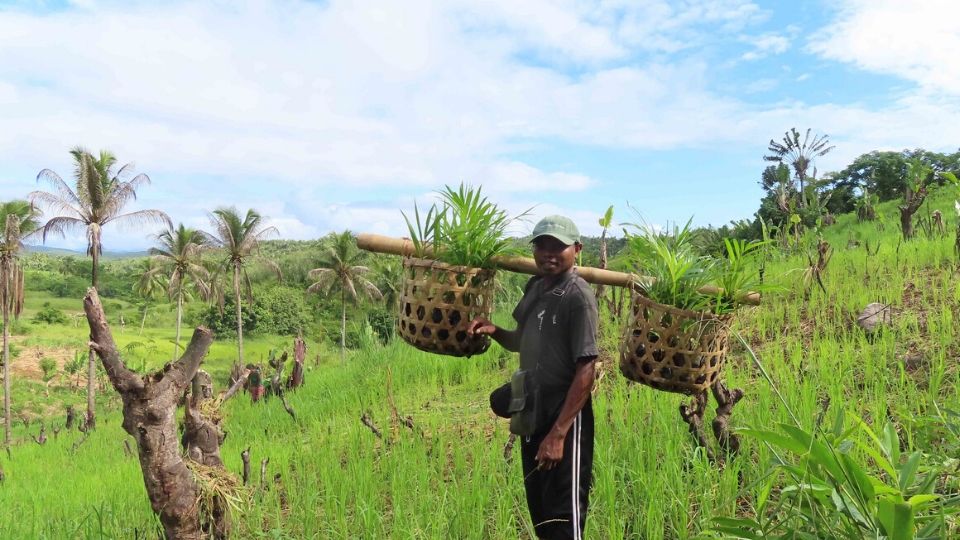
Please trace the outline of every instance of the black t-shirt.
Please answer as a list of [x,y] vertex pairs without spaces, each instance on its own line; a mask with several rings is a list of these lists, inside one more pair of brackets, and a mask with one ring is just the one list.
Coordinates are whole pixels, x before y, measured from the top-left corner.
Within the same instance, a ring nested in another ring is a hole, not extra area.
[[527,283],[524,295],[513,312],[520,334],[520,367],[533,373],[541,392],[541,404],[548,416],[552,417],[559,412],[574,377],[577,359],[597,357],[597,306],[594,294],[587,283],[573,269],[567,273],[552,287],[545,289],[542,277],[533,277]]

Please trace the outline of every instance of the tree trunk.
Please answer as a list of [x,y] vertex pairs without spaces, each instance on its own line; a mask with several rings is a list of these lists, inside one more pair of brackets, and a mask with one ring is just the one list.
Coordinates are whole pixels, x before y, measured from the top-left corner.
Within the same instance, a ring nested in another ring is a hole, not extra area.
[[4,438],[5,446],[9,449],[11,442],[11,415],[10,390],[11,386],[9,365],[11,360],[9,349],[9,304],[3,298],[4,302],[2,307],[3,315],[3,338],[2,351],[3,367],[4,389]]
[[142,336],[142,332],[143,332],[147,315],[148,308],[148,304],[145,303],[143,313],[141,324],[139,331],[138,336]]
[[922,186],[916,192],[912,192],[909,187],[905,190],[904,204],[899,206],[901,227],[903,238],[908,240],[914,237],[914,232],[912,220],[912,216],[917,212],[924,201],[927,194],[926,186]]
[[302,337],[298,336],[294,342],[294,361],[292,371],[287,383],[288,388],[294,389],[303,385],[304,379],[304,369],[303,369],[306,353],[306,345]]
[[173,356],[174,361],[176,359],[180,349],[180,339],[182,315],[182,287],[178,290],[177,303],[177,313],[175,337],[175,348]]
[[[87,400],[87,408],[85,425],[88,430],[95,428],[96,421],[95,414],[95,396],[96,356],[93,347],[89,348],[88,363]],[[92,285],[95,290],[98,288],[99,239],[94,240],[91,251],[92,261]]]
[[905,206],[899,206],[901,227],[903,238],[907,240],[913,238],[914,234],[912,219],[913,213],[909,212],[909,207]]
[[[201,492],[192,472],[184,462],[178,442],[175,415],[178,401],[197,371],[213,339],[212,333],[207,328],[197,327],[184,353],[179,360],[150,375],[141,376],[129,370],[120,357],[109,328],[96,290],[91,288],[84,299],[84,307],[91,332],[91,347],[101,359],[111,383],[120,395],[123,403],[123,429],[135,438],[142,474],[153,511],[158,515],[167,539],[198,540],[207,537],[201,525],[199,500]],[[224,524],[217,522],[214,514],[214,531]]]
[[[603,229],[600,240],[600,259],[598,268],[605,269],[607,265],[607,255],[606,232],[606,228]],[[598,304],[603,296],[604,290],[604,284],[597,284],[595,292],[595,297]]]
[[239,267],[235,265],[234,268],[234,287],[237,323],[238,349],[238,362],[244,366],[243,351],[242,315],[240,292],[240,271]]
[[345,323],[346,319],[345,314],[345,290],[341,288],[341,344],[341,349],[340,353],[342,363],[345,359]]

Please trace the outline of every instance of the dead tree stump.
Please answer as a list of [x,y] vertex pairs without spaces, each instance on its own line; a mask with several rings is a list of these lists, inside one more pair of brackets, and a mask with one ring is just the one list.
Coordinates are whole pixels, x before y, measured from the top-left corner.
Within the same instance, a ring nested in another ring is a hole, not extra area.
[[[717,438],[720,448],[728,455],[733,455],[739,452],[740,446],[739,438],[730,430],[730,417],[733,407],[741,400],[744,395],[743,391],[739,389],[729,390],[719,377],[710,387],[711,392],[718,404],[716,411],[717,415],[712,423],[713,434]],[[689,430],[697,445],[704,448],[707,456],[711,461],[716,462],[717,457],[710,447],[703,429],[705,413],[709,395],[705,391],[693,396],[689,404],[680,405],[680,414],[684,422],[688,424]]]
[[123,409],[123,429],[134,438],[147,493],[153,510],[159,517],[166,539],[199,540],[207,537],[200,522],[218,519],[225,528],[225,516],[201,516],[198,501],[201,495],[201,488],[192,472],[184,462],[179,445],[175,415],[178,401],[194,377],[213,339],[212,331],[198,326],[180,359],[166,365],[159,371],[141,376],[128,368],[122,360],[111,333],[96,290],[91,287],[84,299],[84,308],[91,332],[91,349],[99,356],[112,385],[121,397]]
[[243,465],[243,470],[242,477],[243,485],[248,485],[249,480],[250,468],[250,447],[248,447],[243,451],[241,453],[241,457]]
[[709,459],[713,462],[715,458],[703,431],[703,421],[708,397],[706,391],[693,395],[689,404],[682,404],[680,407],[680,412],[682,419],[689,425],[689,431],[698,445],[704,449]]
[[287,381],[287,387],[291,389],[297,388],[303,385],[304,381],[304,363],[306,355],[306,343],[299,335],[294,342],[294,361],[290,377]]

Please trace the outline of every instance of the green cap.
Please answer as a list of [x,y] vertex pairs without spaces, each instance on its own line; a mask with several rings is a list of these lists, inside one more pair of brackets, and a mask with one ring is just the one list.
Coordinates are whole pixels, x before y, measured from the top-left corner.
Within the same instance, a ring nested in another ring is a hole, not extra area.
[[541,236],[552,236],[566,245],[569,245],[580,242],[580,234],[576,226],[573,221],[566,217],[558,215],[552,215],[544,218],[539,221],[534,228],[532,242]]

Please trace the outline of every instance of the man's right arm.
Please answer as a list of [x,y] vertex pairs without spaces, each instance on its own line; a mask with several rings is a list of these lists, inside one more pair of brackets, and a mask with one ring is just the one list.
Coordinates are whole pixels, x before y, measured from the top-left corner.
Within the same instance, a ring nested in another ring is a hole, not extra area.
[[508,330],[498,327],[494,323],[483,317],[478,317],[469,322],[467,329],[467,334],[471,336],[476,335],[489,335],[504,348],[512,352],[518,352],[520,347],[520,333],[519,329],[513,330]]

